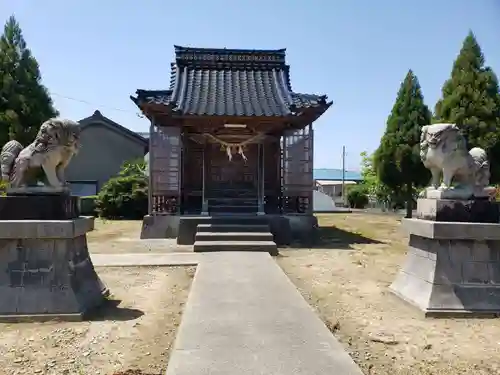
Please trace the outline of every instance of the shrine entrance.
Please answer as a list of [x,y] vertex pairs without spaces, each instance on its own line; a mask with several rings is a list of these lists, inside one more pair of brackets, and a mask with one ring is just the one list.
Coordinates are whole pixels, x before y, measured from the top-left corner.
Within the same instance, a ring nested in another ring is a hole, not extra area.
[[230,161],[225,151],[221,150],[221,146],[214,144],[210,144],[208,150],[209,169],[206,184],[207,190],[206,195],[208,198],[241,197],[248,197],[257,198],[258,192],[258,166],[257,145],[249,145],[245,151],[246,161],[241,155],[237,154],[233,155]]
[[209,213],[254,213],[258,212],[259,192],[258,144],[252,144],[245,147],[244,157],[236,152],[230,159],[225,151],[219,144],[209,144],[207,147],[207,166],[205,198],[207,201]]

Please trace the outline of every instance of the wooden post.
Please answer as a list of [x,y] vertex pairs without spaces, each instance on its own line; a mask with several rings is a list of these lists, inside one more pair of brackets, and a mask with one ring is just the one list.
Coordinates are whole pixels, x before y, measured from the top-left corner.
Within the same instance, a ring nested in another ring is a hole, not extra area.
[[179,134],[179,152],[178,177],[177,206],[177,215],[181,215],[182,213],[181,203],[182,201],[182,197],[183,171],[183,167],[184,161],[183,163],[184,147],[183,136],[182,129]]
[[309,152],[310,152],[309,158],[310,156],[310,165],[311,171],[310,169],[311,177],[311,190],[310,194],[308,212],[311,214],[315,213],[314,212],[314,204],[313,200],[314,194],[314,184],[315,186],[314,177],[314,132],[312,123],[310,123],[308,127],[309,127],[309,135],[310,139],[309,140],[310,148]]
[[202,203],[201,214],[205,216],[209,215],[208,214],[208,206],[205,195],[206,194],[205,189],[206,191],[206,181],[205,183],[206,177],[206,152],[207,146],[206,141],[203,146],[202,153]]
[[153,165],[154,161],[153,148],[153,139],[155,128],[154,130],[155,123],[154,116],[152,116],[151,119],[149,133],[149,148],[148,173],[148,213],[150,216],[153,212]]
[[264,157],[264,149],[263,145],[259,141],[258,146],[258,164],[257,162],[258,168],[257,172],[258,178],[258,210],[257,214],[261,215],[265,214],[263,205],[264,187],[264,166],[265,162]]

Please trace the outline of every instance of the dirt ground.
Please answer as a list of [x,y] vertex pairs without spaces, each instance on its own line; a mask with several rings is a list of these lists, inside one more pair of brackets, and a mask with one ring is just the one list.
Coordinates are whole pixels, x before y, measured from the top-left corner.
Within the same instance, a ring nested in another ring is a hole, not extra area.
[[126,374],[147,375],[159,375],[165,372],[169,357],[169,351],[174,341],[176,330],[180,322],[182,310],[186,301],[194,272],[194,267],[134,267],[132,268],[98,268],[97,272],[109,288],[111,293],[110,300],[102,310],[88,321],[75,323],[65,322],[0,324],[0,374],[11,375],[17,374],[76,375],[110,375],[120,371],[131,371]]
[[192,246],[186,245],[177,245],[176,239],[144,240],[140,240],[140,236],[142,221],[132,221],[128,220],[118,221],[114,221],[95,219],[95,229],[87,234],[87,239],[90,253],[107,253],[111,254],[126,253],[154,253],[177,252],[192,252]]
[[320,215],[319,219],[323,241],[317,248],[308,250],[283,250],[278,262],[302,293],[317,310],[328,326],[346,347],[354,359],[367,375],[403,374],[407,375],[454,374],[483,375],[500,374],[500,319],[426,319],[415,309],[399,300],[389,292],[388,288],[404,259],[407,238],[399,227],[399,218],[395,216],[351,213]]

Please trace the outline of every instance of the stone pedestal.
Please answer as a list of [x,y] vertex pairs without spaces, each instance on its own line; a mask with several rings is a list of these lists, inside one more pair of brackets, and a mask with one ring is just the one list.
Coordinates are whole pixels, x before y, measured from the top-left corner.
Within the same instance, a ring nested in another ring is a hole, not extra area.
[[417,199],[417,213],[416,217],[420,219],[444,222],[458,222],[491,223],[500,223],[500,210],[497,202],[493,202],[487,199],[467,200],[441,199]]
[[390,287],[395,294],[422,310],[426,316],[435,316],[500,314],[500,224],[464,222],[441,222],[418,219],[403,219],[403,226],[410,234],[408,251],[405,264]]
[[94,218],[81,217],[69,220],[0,220],[0,320],[4,321],[60,319],[65,320],[79,320],[87,312],[98,306],[104,301],[107,290],[96,274],[88,252],[86,234],[94,228]]
[[67,194],[23,194],[22,193],[4,196],[0,196],[0,220],[67,220],[74,219],[79,217],[79,212],[78,197]]

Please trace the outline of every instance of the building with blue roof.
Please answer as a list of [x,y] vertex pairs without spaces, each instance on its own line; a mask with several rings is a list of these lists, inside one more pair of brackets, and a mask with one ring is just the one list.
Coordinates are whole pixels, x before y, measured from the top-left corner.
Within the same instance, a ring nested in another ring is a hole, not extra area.
[[[317,169],[313,169],[313,176],[314,180],[335,181],[342,181],[342,169],[330,168],[321,168]],[[360,172],[354,171],[349,171],[345,170],[345,181],[353,181],[358,182],[362,181],[362,177]]]

